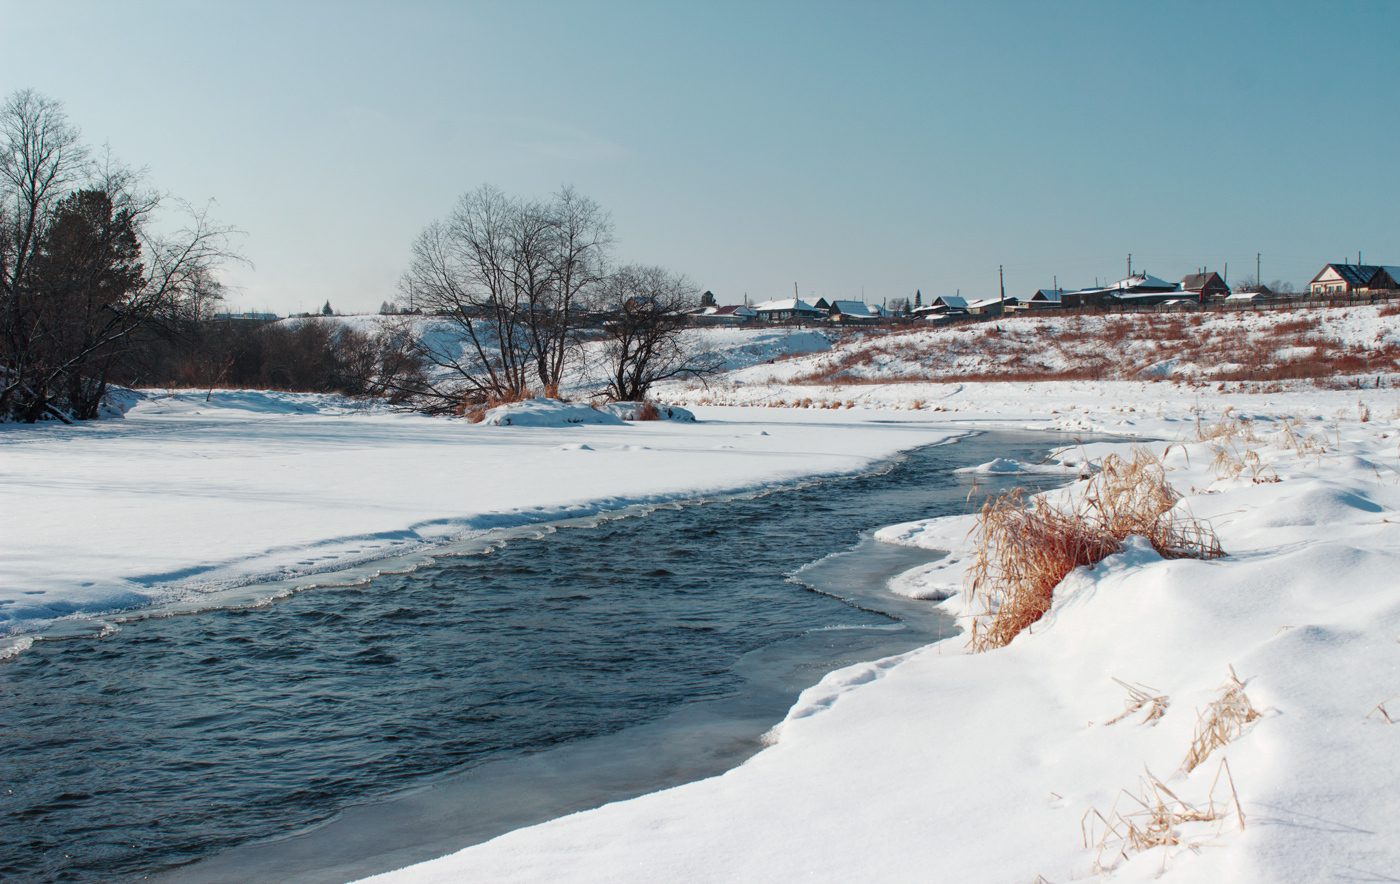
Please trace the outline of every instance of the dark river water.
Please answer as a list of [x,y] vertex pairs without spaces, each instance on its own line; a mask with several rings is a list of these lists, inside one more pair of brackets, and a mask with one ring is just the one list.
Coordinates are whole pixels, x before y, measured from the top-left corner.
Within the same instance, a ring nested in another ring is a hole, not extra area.
[[[882,589],[885,578],[936,556],[861,539],[879,525],[965,511],[971,482],[951,471],[1000,456],[1035,460],[1059,439],[1048,435],[989,433],[909,453],[860,475],[819,480],[734,499],[692,503],[517,540],[486,554],[444,558],[411,574],[382,576],[360,586],[303,591],[264,607],[135,621],[114,635],[39,642],[0,670],[0,879],[20,881],[341,881],[436,856],[524,825],[726,770],[751,755],[800,692],[833,668],[918,647],[954,631],[933,604],[897,598]],[[1017,482],[979,478],[982,493]]]

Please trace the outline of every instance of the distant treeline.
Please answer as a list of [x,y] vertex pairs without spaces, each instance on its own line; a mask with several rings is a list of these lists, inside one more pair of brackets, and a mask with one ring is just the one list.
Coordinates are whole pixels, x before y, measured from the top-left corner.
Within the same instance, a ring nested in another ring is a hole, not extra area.
[[130,372],[118,382],[134,386],[251,388],[382,397],[401,402],[423,388],[422,360],[410,348],[407,332],[390,327],[369,334],[335,319],[307,318],[273,323],[234,319],[207,319],[184,324],[172,333],[148,338],[130,361]]

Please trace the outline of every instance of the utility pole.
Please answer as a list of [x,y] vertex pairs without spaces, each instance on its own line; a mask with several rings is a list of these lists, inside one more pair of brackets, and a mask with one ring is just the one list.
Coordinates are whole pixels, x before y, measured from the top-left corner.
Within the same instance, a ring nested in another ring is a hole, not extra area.
[[1262,288],[1262,279],[1260,271],[1261,263],[1261,257],[1260,253],[1256,253],[1256,285]]
[[1127,262],[1128,276],[1131,277],[1132,275],[1131,260],[1131,253],[1129,253],[1127,257]]
[[1000,305],[1003,311],[1004,309],[1005,294],[1004,289],[1004,279],[1003,266],[999,264],[1000,301]]

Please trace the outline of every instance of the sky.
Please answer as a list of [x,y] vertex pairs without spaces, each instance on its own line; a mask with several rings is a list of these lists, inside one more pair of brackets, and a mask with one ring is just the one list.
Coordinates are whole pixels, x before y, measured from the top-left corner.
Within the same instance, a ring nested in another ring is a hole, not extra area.
[[228,267],[229,307],[289,314],[331,305],[340,312],[372,311],[395,296],[415,236],[465,192],[489,183],[520,197],[544,197],[569,184],[612,214],[619,262],[658,264],[686,274],[725,304],[792,296],[886,300],[913,295],[997,296],[1001,267],[1008,295],[1121,278],[1131,266],[1174,281],[1205,266],[1237,281],[1253,273],[1303,286],[1329,261],[1400,264],[1400,75],[1391,50],[1400,27],[1400,2],[1230,3],[528,2],[0,2],[0,93],[31,87],[61,102],[89,141],[148,171],[151,183],[237,227],[246,264]]

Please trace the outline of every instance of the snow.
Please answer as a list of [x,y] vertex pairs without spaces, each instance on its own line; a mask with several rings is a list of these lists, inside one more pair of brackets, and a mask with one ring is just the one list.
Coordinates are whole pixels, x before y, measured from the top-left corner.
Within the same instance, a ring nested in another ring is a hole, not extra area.
[[390,412],[338,397],[251,391],[201,390],[149,396],[129,409],[125,418],[76,425],[0,425],[0,528],[5,573],[0,596],[0,647],[16,648],[30,635],[55,630],[104,630],[142,612],[261,601],[303,585],[364,579],[390,557],[411,557],[381,567],[407,568],[441,544],[483,542],[502,530],[700,495],[724,494],[813,475],[851,472],[905,448],[944,440],[963,431],[941,426],[879,424],[876,413],[841,415],[819,423],[740,413],[716,422],[728,409],[696,409],[697,421],[684,421],[685,409],[672,409],[673,420],[626,422],[613,410],[532,400],[495,411],[501,425]]
[[[1394,763],[1400,695],[1400,599],[1391,576],[1400,559],[1399,402],[1393,393],[1370,396],[1369,412],[1390,414],[1362,422],[1354,390],[1263,394],[1117,383],[967,385],[941,402],[947,411],[913,410],[896,384],[864,393],[864,406],[882,405],[888,419],[1019,426],[1038,413],[1046,423],[1148,435],[1183,498],[1180,510],[1211,522],[1229,556],[1216,561],[1164,560],[1139,538],[1092,570],[1078,569],[1062,583],[1050,614],[1006,648],[972,656],[957,639],[836,671],[802,695],[761,754],[724,775],[522,829],[446,857],[366,880],[387,884],[463,881],[706,881],[757,880],[993,882],[1047,880],[1302,882],[1338,877],[1382,881],[1400,862],[1400,775]],[[1198,810],[1213,805],[1221,819],[1177,824],[1177,844],[1134,853],[1113,839],[1086,847],[1082,823],[1130,811],[1149,774]],[[888,526],[881,539],[951,551],[949,557],[894,579],[891,590],[936,600],[966,618],[962,589],[974,516]],[[1234,671],[1261,716],[1189,773],[1180,770],[1202,713]],[[1131,443],[1098,442],[1063,450],[1048,466],[1073,470]],[[1166,713],[1151,723],[1144,709],[1122,717],[1129,694],[1114,678],[1166,698]],[[784,419],[820,420],[829,410],[771,409]],[[1216,459],[1231,452],[1238,466]]]
[[[986,474],[1045,469],[1087,476],[1095,460],[1143,443],[1164,460],[1183,515],[1209,521],[1228,555],[1219,561],[1165,560],[1135,538],[1118,554],[1066,577],[1047,616],[1004,649],[969,655],[960,638],[835,671],[803,694],[757,756],[726,774],[509,833],[458,853],[371,879],[386,884],[462,881],[1024,881],[1119,880],[1305,882],[1329,879],[1384,880],[1400,865],[1400,770],[1395,763],[1400,717],[1400,518],[1400,393],[1390,389],[1157,381],[909,382],[897,349],[862,383],[798,383],[816,364],[877,340],[784,330],[716,329],[705,345],[729,348],[735,370],[708,385],[667,384],[655,394],[686,406],[697,419],[641,422],[575,423],[565,418],[588,406],[526,402],[495,425],[387,412],[335,397],[236,391],[188,391],[144,398],[118,419],[77,426],[0,427],[0,527],[5,565],[0,618],[14,652],[48,629],[110,626],[159,605],[214,603],[227,588],[283,577],[315,585],[340,571],[544,521],[857,469],[882,456],[982,428],[1037,428],[1124,438],[1071,445],[1040,465],[998,458],[976,469]],[[890,591],[942,602],[965,622],[972,612],[963,593],[974,515],[886,526],[881,540],[948,551],[947,557],[894,578]],[[1126,853],[1095,820],[1131,810],[1149,774],[1196,808],[1233,806],[1219,820],[1178,823],[1176,845]],[[1234,672],[1260,716],[1192,771],[1181,770],[1199,718]],[[1396,340],[1395,320],[1362,310],[1319,314],[1315,335],[1349,346]],[[1126,709],[1127,692],[1117,679],[1166,699],[1160,718]],[[1258,330],[1285,319],[1253,314],[1206,320]],[[1030,333],[1056,320],[1000,319],[1005,333]],[[981,331],[909,332],[922,347],[944,335]],[[1085,483],[1054,493],[1072,501]]]
[[565,402],[551,399],[537,399],[497,406],[488,410],[482,420],[486,425],[530,427],[560,427],[582,424],[621,425],[625,421],[621,415],[582,404]]

